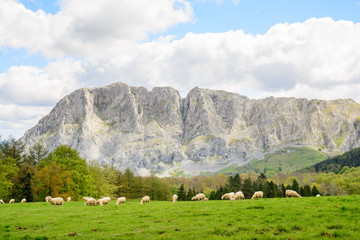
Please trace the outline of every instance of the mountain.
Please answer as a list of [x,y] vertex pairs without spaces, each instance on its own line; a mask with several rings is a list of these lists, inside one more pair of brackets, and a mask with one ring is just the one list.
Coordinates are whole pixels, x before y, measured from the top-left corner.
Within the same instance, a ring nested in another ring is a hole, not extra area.
[[128,167],[139,175],[157,174],[161,176],[178,175],[194,175],[217,172],[230,166],[241,166],[254,159],[262,160],[269,154],[288,148],[308,147],[326,153],[344,152],[360,146],[360,104],[350,99],[342,99],[327,101],[290,98],[279,98],[251,99],[232,92],[195,88],[191,90],[185,98],[181,98],[178,91],[170,87],[157,87],[149,91],[142,87],[131,87],[122,83],[117,83],[104,87],[77,90],[60,100],[48,115],[41,119],[38,124],[26,132],[21,139],[28,147],[40,141],[50,151],[63,143],[78,150],[82,157],[105,164],[110,164],[122,170]]

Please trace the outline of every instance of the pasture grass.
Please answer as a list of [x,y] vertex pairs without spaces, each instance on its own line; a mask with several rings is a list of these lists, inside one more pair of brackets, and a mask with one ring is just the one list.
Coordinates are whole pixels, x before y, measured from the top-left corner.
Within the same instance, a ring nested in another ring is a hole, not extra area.
[[5,204],[0,206],[0,239],[7,239],[195,239],[199,238],[210,239],[324,239],[332,238],[345,239],[360,239],[360,233],[360,196],[354,195],[352,196],[330,197],[288,198],[224,201],[190,202],[173,202],[152,201],[148,204],[140,205],[138,200],[131,200],[122,205],[116,206],[114,200],[107,205],[101,207],[83,206],[83,202],[66,202],[64,207],[52,206],[48,203]]

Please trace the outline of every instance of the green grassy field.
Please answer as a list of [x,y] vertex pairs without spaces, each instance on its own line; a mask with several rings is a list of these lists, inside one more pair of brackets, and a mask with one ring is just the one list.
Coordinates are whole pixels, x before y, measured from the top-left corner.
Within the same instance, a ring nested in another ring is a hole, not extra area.
[[114,200],[108,206],[84,207],[82,202],[66,202],[64,207],[52,206],[48,203],[5,204],[0,206],[0,239],[7,239],[195,239],[199,238],[210,239],[324,239],[332,238],[345,239],[360,239],[360,195],[338,197],[265,199],[233,201],[181,202],[158,202],[154,201],[140,206],[139,201],[128,201],[125,205],[115,206]]
[[234,165],[221,170],[217,173],[232,174],[237,173],[242,174],[251,172],[258,173],[264,172],[266,176],[270,177],[278,173],[278,172],[287,173],[305,168],[317,163],[325,160],[329,157],[325,153],[313,149],[308,147],[304,147],[296,148],[292,147],[288,147],[281,150],[275,152],[271,154],[266,155],[263,160],[254,159],[248,163],[242,166],[238,166]]

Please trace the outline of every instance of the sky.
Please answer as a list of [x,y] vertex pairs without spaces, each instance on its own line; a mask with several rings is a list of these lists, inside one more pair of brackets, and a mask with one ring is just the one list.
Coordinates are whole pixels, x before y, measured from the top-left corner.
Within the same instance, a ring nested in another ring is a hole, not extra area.
[[224,90],[241,94],[250,98],[281,97],[292,97],[314,99],[326,99],[351,98],[360,103],[360,0],[150,0],[0,0],[0,134],[3,139],[12,136],[19,139],[29,129],[36,125],[41,118],[47,115],[60,99],[77,89],[105,86],[115,82],[122,82],[132,86],[143,86],[150,90],[154,87],[170,86],[178,90],[183,97],[194,87]]

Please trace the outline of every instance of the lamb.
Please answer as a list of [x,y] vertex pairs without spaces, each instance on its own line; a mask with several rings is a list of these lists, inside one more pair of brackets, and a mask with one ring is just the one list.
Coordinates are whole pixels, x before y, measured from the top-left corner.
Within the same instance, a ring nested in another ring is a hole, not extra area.
[[322,195],[318,194],[317,193],[316,197],[320,197]]
[[51,204],[52,205],[59,205],[63,206],[64,202],[64,199],[61,197],[54,198],[50,197],[49,200],[49,201]]
[[240,191],[236,192],[236,193],[233,198],[233,200],[240,199],[238,200],[242,199],[245,199],[245,197],[243,193],[241,192],[243,191]]
[[207,199],[205,196],[204,201],[208,201],[208,197]]
[[117,206],[118,205],[122,203],[125,203],[126,202],[126,198],[124,197],[119,197],[117,200],[115,205]]
[[192,200],[201,201],[204,201],[205,197],[206,197],[205,194],[201,193],[197,194],[196,196],[192,197],[191,201]]
[[286,198],[291,197],[300,197],[301,199],[301,197],[296,191],[290,190],[286,190],[285,192]]
[[25,198],[21,200],[21,203],[26,203],[26,199]]
[[0,204],[4,204],[4,202],[1,198],[0,200]]
[[145,196],[141,199],[140,204],[142,204],[150,201],[150,197],[149,196]]
[[254,193],[251,199],[259,198],[263,198],[263,192],[262,191],[258,191]]
[[69,196],[67,199],[68,203],[69,202],[71,201],[71,197]]
[[84,204],[84,206],[91,205],[91,206],[95,206],[96,204],[96,199],[92,198],[89,197],[88,199]]
[[12,199],[8,202],[11,203],[15,203],[15,201],[16,200]]
[[178,197],[175,193],[172,197],[173,202],[174,202],[178,201]]

